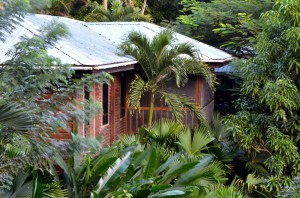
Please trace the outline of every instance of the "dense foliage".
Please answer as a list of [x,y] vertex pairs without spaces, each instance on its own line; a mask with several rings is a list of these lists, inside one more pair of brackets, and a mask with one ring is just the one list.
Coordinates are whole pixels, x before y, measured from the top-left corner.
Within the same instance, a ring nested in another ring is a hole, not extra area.
[[241,69],[243,77],[243,82],[241,88],[242,98],[237,102],[241,110],[235,115],[228,116],[226,120],[227,129],[232,135],[234,140],[239,144],[239,148],[243,149],[248,159],[248,163],[251,162],[251,172],[266,179],[268,190],[272,192],[277,192],[285,186],[289,186],[292,182],[294,177],[299,176],[299,162],[300,158],[299,151],[299,84],[299,47],[300,41],[299,26],[300,17],[299,19],[300,4],[300,0],[293,0],[289,1],[276,1],[273,9],[263,14],[261,18],[262,27],[262,31],[258,36],[255,48],[257,55],[253,58],[248,60]]
[[[226,179],[226,174],[223,163],[214,154],[223,152],[222,148],[214,143],[215,138],[209,133],[209,128],[203,127],[192,130],[183,126],[178,122],[167,120],[155,123],[151,128],[140,128],[140,135],[123,135],[119,137],[120,141],[116,142],[108,148],[100,148],[95,139],[86,140],[74,135],[70,143],[76,147],[71,147],[71,157],[68,163],[64,162],[61,156],[57,154],[56,161],[63,170],[70,197],[84,197],[90,195],[93,197],[167,197],[172,195],[178,197],[192,197],[196,198],[209,196],[213,197],[217,195],[227,194],[228,196],[239,195],[243,197],[241,191],[233,185],[229,187],[224,186]],[[77,145],[83,145],[80,150]],[[210,151],[211,148],[214,152]]]
[[138,7],[124,6],[123,3],[117,0],[112,0],[111,5],[108,9],[105,9],[102,5],[97,3],[98,2],[87,1],[86,5],[83,6],[80,10],[80,14],[77,18],[81,19],[85,21],[111,21],[109,22],[116,21],[151,21],[152,19],[150,15],[143,15],[140,13],[140,9]]
[[[143,35],[136,32],[130,34],[128,39],[121,47],[125,53],[136,56],[146,76],[137,76],[131,84],[129,104],[139,108],[139,101],[143,93],[148,91],[163,95],[171,107],[177,121],[165,120],[152,124],[150,117],[149,127],[139,129],[138,135],[122,135],[117,142],[106,148],[101,147],[100,140],[80,137],[76,133],[76,126],[71,141],[63,143],[53,141],[49,142],[48,136],[60,128],[69,130],[67,122],[70,119],[82,120],[85,116],[78,106],[88,104],[76,104],[70,97],[78,87],[92,83],[107,83],[112,78],[105,73],[98,76],[85,76],[80,81],[72,79],[74,72],[69,66],[61,64],[59,60],[47,54],[46,50],[55,42],[69,33],[62,24],[52,23],[43,29],[43,34],[31,38],[25,37],[9,53],[10,59],[2,66],[0,74],[0,196],[13,197],[23,196],[36,197],[214,197],[296,197],[299,192],[300,137],[299,108],[299,67],[300,41],[299,26],[300,0],[283,1],[259,0],[252,1],[242,0],[224,0],[202,1],[193,0],[171,1],[167,0],[155,1],[130,1],[56,0],[50,1],[0,0],[0,41],[4,41],[6,36],[22,18],[26,12],[38,9],[39,13],[67,16],[92,21],[108,21],[147,20],[151,18],[142,14],[140,9],[145,8],[145,14],[151,14],[154,22],[168,21],[185,34],[213,45],[218,46],[237,56],[250,59],[243,63],[239,75],[241,82],[240,93],[241,97],[236,101],[236,114],[226,116],[223,120],[218,116],[214,117],[211,124],[192,129],[183,126],[180,122],[180,109],[185,105],[198,109],[191,105],[190,101],[167,92],[165,88],[165,81],[174,78],[179,86],[185,85],[189,73],[201,73],[213,85],[214,78],[208,69],[201,61],[194,59],[181,59],[176,55],[184,53],[193,57],[193,48],[189,45],[169,45],[173,35],[167,30],[150,41]],[[60,166],[61,180],[53,165]],[[196,62],[199,67],[189,67]],[[172,22],[180,14],[178,21]],[[57,109],[63,110],[56,114]],[[69,160],[65,161],[67,155]]]
[[206,43],[218,47],[222,46],[225,50],[238,56],[253,54],[252,50],[254,38],[260,30],[261,25],[258,20],[262,12],[271,9],[272,5],[272,0],[257,0],[253,1],[241,0],[215,0],[207,2],[192,0],[182,0],[183,7],[182,12],[184,13],[178,17],[181,24],[177,29],[183,33],[193,37]]
[[[46,172],[53,176],[53,170],[51,170],[51,157],[56,149],[56,143],[48,140],[52,132],[57,132],[60,127],[69,132],[68,120],[74,119],[81,123],[84,118],[84,113],[80,108],[83,104],[78,104],[70,99],[76,89],[84,84],[88,85],[94,82],[106,83],[112,78],[107,74],[102,74],[93,77],[87,76],[81,80],[71,79],[74,72],[68,65],[61,64],[59,60],[47,54],[47,49],[53,45],[56,41],[68,34],[63,24],[53,22],[47,26],[43,27],[42,34],[31,37],[23,37],[7,55],[9,58],[1,67],[0,77],[1,81],[0,91],[1,95],[0,106],[1,111],[0,140],[0,194],[4,193],[13,197],[22,192],[13,191],[31,178],[35,178],[31,185],[43,185],[51,181],[47,180],[44,184],[39,178]],[[1,19],[4,22],[1,28],[1,38],[5,40],[7,32],[13,31],[14,26],[9,24],[15,24],[20,21],[25,14],[31,7],[28,1],[18,1],[17,6],[15,1],[3,1],[4,8],[0,10],[0,16],[9,16]],[[60,190],[60,184],[58,183],[53,186]],[[36,192],[36,197],[41,197],[41,192]],[[12,29],[3,29],[8,26]],[[11,12],[16,9],[19,12]],[[40,172],[37,169],[45,170]],[[28,174],[21,173],[28,171]],[[45,192],[49,190],[45,187]],[[40,186],[39,190],[44,189]]]

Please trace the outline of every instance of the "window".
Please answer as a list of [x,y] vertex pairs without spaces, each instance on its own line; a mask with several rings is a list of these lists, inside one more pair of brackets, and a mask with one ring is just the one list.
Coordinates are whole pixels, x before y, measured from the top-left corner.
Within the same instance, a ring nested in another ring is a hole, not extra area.
[[[85,125],[84,136],[88,135],[87,134],[88,129],[89,131],[90,119],[90,113],[88,107],[85,106],[85,114],[84,123]],[[90,100],[90,90],[88,86],[86,84],[84,87],[84,103],[87,104],[89,103],[86,101]]]
[[102,118],[103,116],[102,123],[103,125],[108,124],[109,120],[109,116],[108,109],[109,111],[108,102],[109,98],[108,97],[108,86],[107,84],[103,84],[102,95],[102,100],[103,110],[103,114]]
[[120,107],[121,105],[120,114],[120,118],[123,118],[125,116],[125,112],[126,98],[126,79],[124,73],[121,73],[120,77],[121,89],[120,87],[121,91],[120,89],[121,94],[119,95],[121,95],[120,98]]

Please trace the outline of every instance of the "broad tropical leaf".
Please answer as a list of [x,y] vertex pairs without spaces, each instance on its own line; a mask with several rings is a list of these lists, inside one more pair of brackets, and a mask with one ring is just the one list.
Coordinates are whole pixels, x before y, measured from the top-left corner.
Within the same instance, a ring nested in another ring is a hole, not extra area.
[[161,172],[165,170],[173,163],[177,160],[179,159],[179,158],[182,154],[183,153],[179,152],[177,153],[170,158],[160,166],[156,169],[155,174],[155,176],[158,176]]
[[197,162],[180,162],[170,165],[170,166],[166,173],[165,173],[160,181],[160,183],[167,183],[173,181],[173,180],[181,175],[185,175],[183,174],[188,171],[194,167],[197,163]]
[[145,167],[144,174],[143,173],[143,178],[148,179],[146,178],[151,178],[153,176],[157,166],[159,159],[159,155],[156,148],[154,147],[153,147],[150,154],[149,158]]
[[[117,159],[117,160],[114,165],[110,168],[108,170],[105,176],[99,179],[97,186],[94,188],[93,192],[100,194],[104,192],[105,192],[105,188],[112,184],[112,182],[123,174],[126,170],[130,164],[131,158],[132,153],[128,152],[121,160],[121,158]],[[93,194],[90,195],[93,197]]]

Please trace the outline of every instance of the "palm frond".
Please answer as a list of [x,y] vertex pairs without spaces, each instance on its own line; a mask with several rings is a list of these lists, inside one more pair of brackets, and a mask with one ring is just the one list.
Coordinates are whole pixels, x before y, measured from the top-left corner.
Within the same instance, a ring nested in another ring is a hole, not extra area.
[[118,136],[118,138],[125,147],[130,146],[135,144],[139,144],[139,136],[136,134],[122,134]]
[[225,175],[225,171],[222,169],[223,165],[219,162],[212,162],[213,157],[211,156],[207,156],[203,158],[202,158],[196,166],[181,176],[176,182],[178,184],[185,185],[194,184],[202,186],[208,186],[214,184],[218,184],[223,183],[226,179]]
[[17,104],[16,103],[0,101],[0,123],[7,127],[10,127],[16,130],[23,131],[27,131],[33,128],[34,124],[33,126],[34,123],[32,119],[28,113],[31,111],[26,111],[25,109],[21,107]]
[[240,191],[245,193],[246,194],[250,194],[254,192],[258,194],[262,197],[268,197],[265,193],[267,192],[264,186],[264,185],[266,181],[263,179],[258,177],[253,174],[248,174],[247,177],[246,181],[238,177],[235,177],[230,186],[233,186]]
[[184,113],[183,109],[184,107],[178,95],[173,93],[165,92],[161,92],[162,97],[164,98],[165,102],[166,105],[171,108],[171,111],[173,116],[176,121],[182,121],[184,115],[182,114]]
[[183,131],[184,129],[183,125],[179,122],[173,121],[175,120],[166,119],[162,119],[160,120],[155,122],[149,130],[148,129],[149,137],[152,139],[156,142],[162,144],[168,141],[174,141],[176,137],[176,133],[177,134]]
[[204,125],[207,125],[207,121],[204,114],[201,110],[201,107],[198,105],[190,98],[173,93],[162,91],[160,93],[164,99],[167,106],[171,108],[172,115],[173,115],[175,120],[178,121],[182,121],[185,112],[184,109],[185,108],[192,112],[193,113],[199,122]]
[[205,125],[203,126],[207,125],[207,120],[203,111],[202,111],[200,106],[195,103],[192,99],[187,97],[182,96],[178,98],[180,99],[180,100],[184,108],[185,108],[191,111],[191,113],[193,113],[199,122],[200,125]]
[[211,68],[202,61],[198,59],[184,59],[184,65],[186,66],[187,72],[187,73],[191,74],[195,74],[200,76],[203,77],[208,84],[211,90],[214,91],[215,89],[216,81],[216,77],[214,73],[212,71],[211,73]]
[[140,110],[140,101],[143,95],[148,89],[149,84],[142,79],[139,75],[136,75],[134,80],[130,83],[130,87],[128,101],[129,106],[133,108],[133,110]]
[[222,117],[221,119],[220,113],[215,113],[211,116],[211,120],[212,122],[210,126],[209,125],[210,131],[214,137],[215,137],[218,142],[223,142],[227,140],[228,140],[228,135],[229,135],[227,131],[225,130],[222,121]]
[[151,42],[146,35],[145,35],[140,32],[138,32],[134,31],[129,33],[125,41],[120,45],[120,49],[123,51],[123,55],[128,55],[132,56],[137,59],[137,60],[145,73],[148,79],[149,80],[153,79],[153,71],[151,66],[152,66],[153,61],[155,61],[155,56],[152,49]]
[[236,198],[245,198],[247,197],[243,192],[231,185],[229,186],[223,186],[219,187],[219,186],[211,192],[209,193],[207,193],[207,198],[216,198],[214,197],[223,198],[233,197]]
[[182,134],[178,135],[179,142],[177,143],[190,155],[195,155],[199,154],[202,150],[206,149],[208,144],[214,140],[208,133],[207,128],[203,127],[200,127],[196,128],[193,137],[190,129],[188,129],[184,132]]
[[210,143],[215,139],[209,135],[208,130],[206,127],[200,126],[195,129],[192,144],[192,148],[193,152],[201,151],[202,150]]

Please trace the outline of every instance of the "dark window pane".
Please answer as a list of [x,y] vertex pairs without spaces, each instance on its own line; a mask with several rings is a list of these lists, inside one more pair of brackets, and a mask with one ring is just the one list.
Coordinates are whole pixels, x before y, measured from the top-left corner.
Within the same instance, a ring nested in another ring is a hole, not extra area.
[[109,120],[108,105],[108,85],[106,84],[103,85],[102,93],[102,97],[103,111],[103,125],[108,124]]
[[125,116],[125,112],[126,98],[126,79],[124,74],[123,72],[120,76],[121,90],[120,103],[121,107],[120,114],[120,118],[123,118]]
[[[90,114],[88,109],[85,109],[85,114],[86,116],[84,120],[85,122],[85,129],[84,134],[86,137],[86,131],[87,133],[90,123]],[[90,101],[90,90],[88,86],[86,84],[84,87],[84,96],[85,104],[89,99]]]

